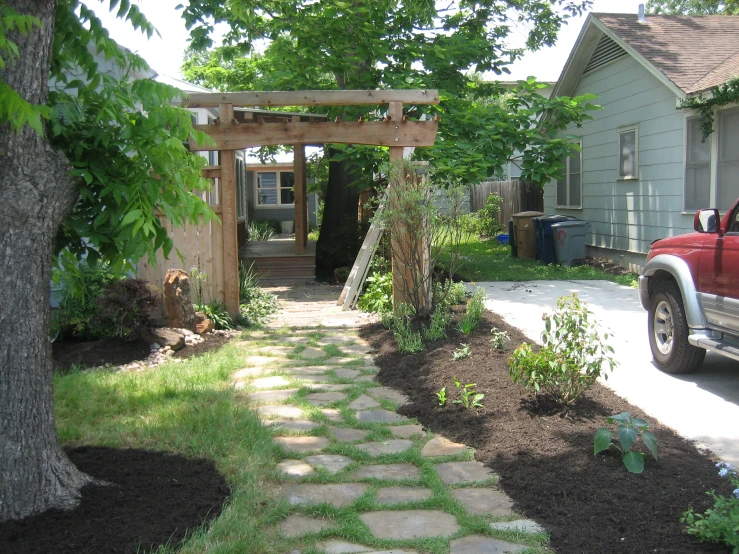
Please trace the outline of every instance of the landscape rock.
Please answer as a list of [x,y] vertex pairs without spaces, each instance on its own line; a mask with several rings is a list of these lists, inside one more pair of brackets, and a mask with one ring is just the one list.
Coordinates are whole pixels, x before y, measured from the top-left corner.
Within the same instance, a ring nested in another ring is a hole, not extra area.
[[530,547],[479,535],[471,535],[450,541],[450,554],[514,554]]
[[192,300],[191,289],[189,279],[187,272],[181,269],[168,269],[165,275],[163,286],[164,290],[163,294],[168,323],[169,327],[176,328],[184,328],[194,331],[196,320]]
[[160,351],[173,350],[179,350],[185,346],[184,336],[179,332],[170,328],[163,327],[161,328],[151,328],[143,333],[143,339],[150,343],[156,343],[162,346]]
[[199,335],[209,332],[214,330],[215,326],[212,320],[208,319],[204,313],[200,312],[195,312],[195,332]]
[[403,511],[386,511],[370,512],[358,515],[363,523],[369,527],[371,533],[377,538],[395,540],[407,540],[415,538],[434,537],[448,537],[458,532],[460,528],[456,518],[450,514],[434,510],[407,510]]

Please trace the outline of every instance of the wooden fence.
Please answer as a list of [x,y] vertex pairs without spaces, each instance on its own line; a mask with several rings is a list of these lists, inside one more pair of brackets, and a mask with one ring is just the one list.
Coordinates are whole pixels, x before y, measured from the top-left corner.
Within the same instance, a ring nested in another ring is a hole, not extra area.
[[525,211],[543,211],[543,188],[531,183],[515,180],[510,181],[486,181],[472,187],[471,212],[479,211],[485,204],[487,197],[494,192],[501,196],[503,200],[500,213],[500,222],[507,229],[508,222],[513,214]]
[[[163,282],[168,269],[183,269],[190,274],[193,267],[207,276],[203,285],[202,302],[225,301],[225,291],[223,241],[222,224],[214,220],[196,225],[188,223],[181,227],[176,227],[162,215],[157,216],[175,245],[168,259],[164,259],[161,249],[157,252],[155,263],[149,263],[148,258],[142,258],[137,267],[137,277],[148,281],[157,288],[160,299],[159,307],[152,312],[153,319],[166,319],[163,300]],[[216,184],[207,195],[211,210],[221,219],[222,211],[218,191],[217,179]],[[194,288],[198,285],[191,277],[191,286],[193,290],[193,301],[197,300]]]

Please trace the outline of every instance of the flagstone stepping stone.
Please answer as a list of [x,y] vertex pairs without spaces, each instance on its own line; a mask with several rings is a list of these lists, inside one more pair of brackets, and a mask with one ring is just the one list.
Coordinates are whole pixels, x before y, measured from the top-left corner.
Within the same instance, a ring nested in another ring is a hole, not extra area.
[[268,371],[261,367],[245,367],[234,372],[231,376],[233,380],[248,378],[257,377],[262,375]]
[[411,425],[404,425],[389,427],[390,430],[393,436],[399,438],[408,439],[415,435],[420,435],[424,434],[422,425],[413,424]]
[[355,415],[358,421],[363,422],[390,423],[408,421],[408,418],[388,410],[365,410],[363,411],[357,411]]
[[353,460],[347,457],[338,455],[317,455],[313,456],[305,457],[305,461],[314,467],[323,468],[331,474],[334,474],[339,472],[352,463]]
[[373,442],[356,445],[356,448],[361,449],[371,456],[375,457],[386,454],[392,454],[402,452],[412,447],[412,441],[401,439],[391,439],[391,440],[380,442]]
[[312,390],[318,390],[334,392],[343,391],[353,387],[353,385],[347,384],[337,384],[315,383],[308,383],[303,385],[303,387]]
[[331,377],[325,374],[319,374],[315,375],[311,374],[295,374],[295,379],[305,383],[310,383],[319,384],[323,383],[326,384],[330,382]]
[[280,376],[274,376],[270,377],[258,378],[251,382],[251,386],[258,389],[273,389],[286,386],[290,384],[290,381]]
[[464,453],[470,449],[465,444],[455,443],[444,437],[440,436],[436,436],[427,442],[421,450],[421,454],[426,457],[454,455]]
[[290,505],[314,505],[327,503],[337,508],[343,507],[352,503],[358,498],[364,494],[368,487],[366,484],[358,483],[340,483],[336,484],[301,484],[289,485],[283,488],[281,493],[281,497],[287,500]]
[[369,433],[369,431],[362,430],[349,428],[342,428],[332,427],[330,429],[337,440],[341,442],[352,442],[364,439]]
[[269,391],[263,391],[252,393],[247,395],[248,399],[255,402],[274,402],[286,400],[293,395],[300,389],[288,389]]
[[340,348],[341,352],[351,354],[366,354],[372,352],[372,348],[368,345],[364,344],[352,344],[354,345],[341,346]]
[[358,370],[349,368],[339,368],[335,370],[335,374],[337,378],[353,379],[357,377],[360,373]]
[[420,480],[420,472],[418,468],[411,464],[379,464],[377,465],[370,465],[364,466],[353,472],[349,477],[353,479],[375,479],[395,481],[412,480]]
[[258,349],[258,352],[274,356],[286,356],[292,354],[294,350],[294,347],[282,346],[265,346]]
[[347,395],[343,393],[337,392],[326,392],[324,393],[316,393],[308,394],[306,397],[307,402],[315,406],[325,406],[331,403],[341,401],[346,399]]
[[317,343],[322,346],[330,345],[341,344],[354,341],[355,339],[354,337],[342,335],[336,335],[332,336],[326,336],[321,338],[317,340]]
[[291,515],[284,520],[281,525],[281,532],[283,536],[290,537],[299,537],[309,533],[317,533],[324,530],[337,528],[336,524],[332,523],[331,521],[312,518],[300,515]]
[[259,356],[249,356],[245,359],[245,363],[249,366],[255,367],[259,367],[272,364],[281,360],[275,357]]
[[371,382],[376,380],[376,377],[373,375],[361,375],[355,379],[355,382]]
[[309,359],[309,360],[321,358],[327,356],[326,352],[319,348],[313,347],[308,347],[298,354],[299,357],[303,359]]
[[365,391],[369,394],[377,398],[382,398],[397,404],[402,405],[406,404],[409,400],[406,395],[391,388],[387,387],[375,387]]
[[355,410],[363,410],[367,409],[376,408],[380,406],[378,402],[372,398],[363,394],[348,405],[348,408]]
[[277,469],[284,474],[291,477],[303,477],[315,473],[314,467],[300,460],[283,460],[277,464]]
[[343,423],[344,419],[341,413],[338,409],[324,408],[320,410],[323,415],[330,421]]
[[262,420],[267,425],[284,430],[299,432],[308,432],[320,426],[319,424],[308,420],[299,420],[277,419],[275,420]]
[[319,543],[314,546],[327,554],[418,554],[416,550],[401,550],[397,549],[378,551],[371,547],[339,540],[331,540]]
[[277,405],[273,406],[261,406],[256,409],[260,416],[265,418],[274,417],[290,419],[300,419],[305,415],[302,409],[294,406],[284,405]]
[[279,444],[286,450],[292,452],[306,452],[319,451],[327,447],[330,443],[325,437],[303,436],[296,437],[288,436],[274,437],[275,442]]
[[518,531],[528,533],[543,533],[547,531],[544,528],[536,522],[528,519],[520,520],[505,522],[490,523],[490,528],[494,530],[509,531]]
[[292,344],[303,344],[307,342],[310,338],[303,336],[292,336],[290,337],[273,337],[273,340],[276,340],[280,342],[286,342]]
[[361,361],[357,358],[343,357],[332,357],[325,360],[325,363],[328,364],[340,365]]
[[465,483],[483,482],[499,476],[479,462],[467,461],[469,462],[451,462],[436,464],[435,468],[444,483],[451,485]]
[[514,554],[530,547],[522,545],[478,535],[472,535],[450,541],[450,554]]
[[386,505],[414,502],[425,500],[431,497],[432,491],[429,489],[421,487],[410,487],[394,486],[379,489],[376,495],[376,503]]
[[321,375],[330,370],[334,368],[331,366],[306,366],[304,367],[293,367],[281,368],[286,372],[293,374],[300,375]]
[[473,515],[488,515],[498,517],[507,516],[511,514],[513,502],[509,497],[502,492],[487,488],[463,488],[461,489],[453,489],[451,492],[452,496],[464,506],[467,512]]
[[415,538],[434,537],[448,537],[458,532],[460,528],[455,517],[447,513],[434,510],[407,510],[403,511],[381,511],[364,513],[358,516],[375,537],[382,539],[401,540],[407,540]]

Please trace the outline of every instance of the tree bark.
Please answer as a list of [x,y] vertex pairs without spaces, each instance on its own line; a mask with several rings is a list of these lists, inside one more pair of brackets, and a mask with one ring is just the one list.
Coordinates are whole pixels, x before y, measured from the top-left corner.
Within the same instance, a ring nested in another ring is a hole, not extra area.
[[[60,225],[70,211],[76,198],[76,187],[68,176],[69,167],[65,156],[51,148],[46,140],[28,127],[14,133],[6,123],[0,127],[0,272],[3,296],[0,306],[0,463],[0,521],[18,519],[53,508],[69,509],[78,503],[80,488],[92,479],[77,470],[62,450],[57,440],[52,385],[52,361],[50,340],[50,284],[54,239]],[[34,15],[40,19],[42,28],[34,27],[26,37],[16,33],[9,36],[19,47],[19,59],[10,61],[0,77],[26,100],[34,104],[46,103],[56,0],[9,0],[8,5],[22,15]]]

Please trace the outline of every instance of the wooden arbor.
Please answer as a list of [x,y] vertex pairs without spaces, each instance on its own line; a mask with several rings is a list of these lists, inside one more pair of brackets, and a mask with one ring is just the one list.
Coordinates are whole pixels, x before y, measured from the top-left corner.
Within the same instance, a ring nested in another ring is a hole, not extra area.
[[[390,161],[402,159],[404,147],[433,146],[439,120],[411,121],[403,114],[403,104],[437,104],[439,100],[437,90],[371,90],[366,91],[295,91],[212,93],[194,93],[182,102],[183,107],[219,107],[219,118],[214,124],[194,126],[213,138],[214,144],[207,145],[191,143],[191,150],[220,150],[220,167],[207,170],[206,176],[220,176],[223,232],[224,290],[226,308],[233,316],[238,313],[239,300],[238,277],[237,206],[236,196],[235,151],[251,147],[292,144],[295,151],[295,217],[296,253],[301,254],[307,242],[305,144],[341,143],[385,146],[390,148]],[[301,121],[299,116],[288,122],[266,122],[261,117],[252,122],[235,118],[234,108],[301,106],[328,106],[333,105],[387,105],[386,116],[382,121]]]

